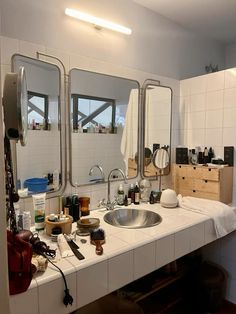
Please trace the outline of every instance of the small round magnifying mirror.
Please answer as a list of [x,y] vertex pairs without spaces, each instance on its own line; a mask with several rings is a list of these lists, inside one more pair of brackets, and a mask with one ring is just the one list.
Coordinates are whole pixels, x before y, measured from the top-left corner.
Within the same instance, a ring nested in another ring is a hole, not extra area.
[[166,149],[160,148],[155,151],[153,157],[153,163],[155,167],[161,170],[162,170],[168,167],[169,165],[169,155]]
[[169,165],[169,155],[166,149],[162,148],[155,150],[153,157],[153,163],[155,167],[159,170],[159,192],[161,192],[161,177],[163,174],[163,170],[167,168]]

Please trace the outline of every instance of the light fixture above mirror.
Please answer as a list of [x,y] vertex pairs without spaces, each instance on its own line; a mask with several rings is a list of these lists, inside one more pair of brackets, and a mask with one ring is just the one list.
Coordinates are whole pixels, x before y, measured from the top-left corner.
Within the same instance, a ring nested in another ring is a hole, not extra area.
[[96,28],[107,28],[107,29],[122,33],[127,35],[131,35],[132,31],[131,29],[104,19],[96,17],[87,13],[72,9],[68,8],[65,9],[65,14],[69,16],[80,20],[86,22],[93,24]]

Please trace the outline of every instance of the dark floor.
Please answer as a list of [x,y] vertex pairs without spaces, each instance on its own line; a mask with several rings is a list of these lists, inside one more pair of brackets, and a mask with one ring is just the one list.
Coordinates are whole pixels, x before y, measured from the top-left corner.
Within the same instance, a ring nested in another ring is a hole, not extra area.
[[[231,314],[236,314],[236,305],[230,303],[225,301],[222,305],[218,311],[214,312],[214,314]],[[180,307],[175,309],[175,310],[168,312],[168,314],[192,314],[192,313],[180,306]],[[213,314],[213,313],[208,312],[209,314]]]

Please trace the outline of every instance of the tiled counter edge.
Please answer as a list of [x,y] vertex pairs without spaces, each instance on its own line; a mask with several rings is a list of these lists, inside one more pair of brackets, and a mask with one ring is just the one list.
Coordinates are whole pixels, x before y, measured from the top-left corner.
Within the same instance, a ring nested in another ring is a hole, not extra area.
[[32,280],[30,287],[26,292],[15,296],[11,296],[10,301],[11,314],[15,314],[21,312],[25,314],[48,314],[54,312],[58,314],[69,313],[111,292],[116,290],[129,283],[153,271],[180,257],[189,253],[215,240],[216,240],[213,223],[211,220],[201,216],[195,223],[191,222],[186,223],[171,231],[161,234],[156,233],[154,227],[146,229],[142,229],[134,232],[135,236],[139,235],[143,235],[143,241],[139,241],[138,244],[131,244],[123,242],[119,238],[120,234],[114,234],[112,237],[119,241],[120,246],[118,250],[104,252],[103,256],[99,256],[94,260],[90,260],[85,263],[81,263],[74,257],[63,259],[58,262],[58,266],[62,269],[66,276],[67,284],[74,301],[72,306],[68,305],[67,307],[63,304],[64,290],[64,286],[62,278],[59,272],[49,265],[47,272],[47,276],[38,276]]

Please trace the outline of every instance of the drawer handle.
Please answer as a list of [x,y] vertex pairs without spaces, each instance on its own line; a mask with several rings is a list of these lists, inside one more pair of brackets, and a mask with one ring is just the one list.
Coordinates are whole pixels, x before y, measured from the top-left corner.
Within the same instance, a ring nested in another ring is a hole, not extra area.
[[185,178],[186,177],[182,177],[183,181]]
[[193,167],[194,170],[196,170],[196,167]]
[[194,194],[196,191],[197,190],[193,190]]
[[205,183],[209,182],[207,181],[209,180],[205,180]]
[[179,165],[179,169],[180,168],[183,166]]
[[208,171],[211,171],[211,168],[209,168]]

